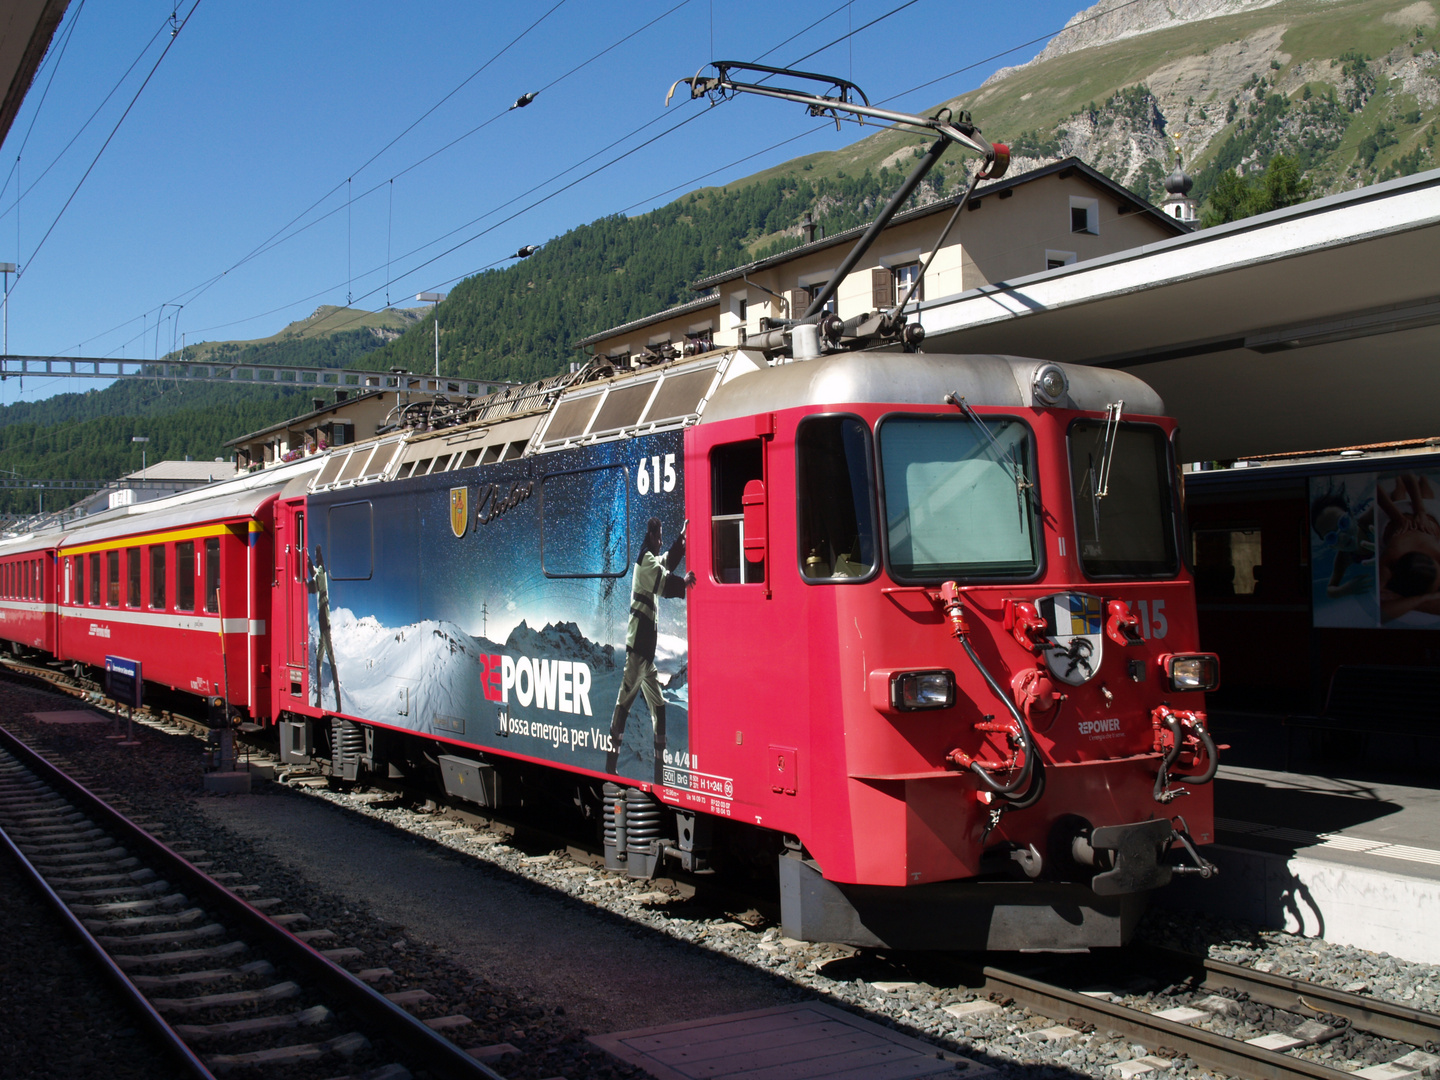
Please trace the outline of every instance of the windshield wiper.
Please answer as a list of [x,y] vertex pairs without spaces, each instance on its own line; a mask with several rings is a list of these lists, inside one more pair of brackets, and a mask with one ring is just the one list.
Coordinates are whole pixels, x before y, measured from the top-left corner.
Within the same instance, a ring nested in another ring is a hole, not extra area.
[[1022,529],[1024,524],[1024,503],[1027,493],[1033,501],[1034,484],[1025,474],[1022,466],[1015,456],[1013,446],[1008,449],[1002,447],[983,419],[968,403],[963,396],[952,392],[947,394],[944,399],[945,403],[957,406],[965,417],[975,423],[984,434],[996,454],[997,464],[1003,459],[1009,462],[1016,487],[1017,497],[1017,511]]
[[1124,401],[1120,399],[1115,403],[1106,406],[1106,418],[1100,441],[1101,459],[1097,470],[1093,450],[1089,456],[1089,466],[1085,483],[1090,487],[1095,538],[1100,537],[1100,500],[1108,496],[1108,488]]

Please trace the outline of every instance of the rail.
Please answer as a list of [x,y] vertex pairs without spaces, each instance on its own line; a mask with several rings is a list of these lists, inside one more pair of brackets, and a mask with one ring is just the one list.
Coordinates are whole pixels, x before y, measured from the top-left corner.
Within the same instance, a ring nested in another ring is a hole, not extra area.
[[[1206,1010],[1169,1010],[1171,1017],[1131,1007],[1090,993],[1081,993],[1032,974],[995,965],[976,966],[969,977],[980,993],[1005,997],[1060,1022],[1089,1024],[1116,1032],[1152,1049],[1163,1047],[1190,1058],[1201,1066],[1252,1080],[1338,1080],[1354,1073],[1283,1052],[1322,1042],[1342,1034],[1345,1028],[1332,1026],[1338,1016],[1357,1030],[1419,1048],[1433,1043],[1440,1034],[1440,1016],[1282,976],[1275,976],[1207,958],[1156,948],[1138,948],[1129,958],[1157,977],[1186,982],[1195,989],[1232,992],[1240,996],[1231,1000],[1238,1009],[1245,999],[1296,1015],[1299,1037],[1280,1031],[1256,1040],[1246,1041],[1194,1026]],[[1177,1011],[1194,1014],[1188,1020],[1173,1018]],[[1313,1024],[1311,1032],[1299,1032],[1299,1026]]]
[[[130,884],[100,891],[122,895],[146,892],[139,880],[167,882],[170,888],[183,891],[185,901],[204,904],[217,934],[223,921],[253,947],[309,982],[315,994],[349,1011],[371,1033],[381,1033],[413,1064],[449,1080],[499,1080],[503,1078],[197,867],[80,784],[4,728],[0,731],[0,837],[26,873],[104,967],[107,975],[195,1077],[213,1077],[211,1067],[189,1047],[185,1034],[169,1023],[122,966],[136,960],[111,954],[107,944],[160,944],[154,940],[93,934],[59,892],[54,868],[90,858],[99,863],[119,858]],[[87,840],[70,840],[55,826],[79,819]],[[38,827],[44,838],[18,843],[11,835],[29,836],[37,819],[55,824]],[[119,910],[149,910],[153,897],[135,903],[122,901]],[[146,924],[180,920],[164,914],[140,918]],[[181,931],[169,936],[178,941],[200,936],[201,931]]]

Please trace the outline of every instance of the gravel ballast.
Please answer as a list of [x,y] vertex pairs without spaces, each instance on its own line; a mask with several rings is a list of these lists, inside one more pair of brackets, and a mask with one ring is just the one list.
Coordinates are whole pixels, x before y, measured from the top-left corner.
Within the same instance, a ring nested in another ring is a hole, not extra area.
[[[463,1046],[509,1044],[516,1051],[488,1062],[506,1077],[643,1076],[585,1042],[587,1035],[659,1025],[805,1000],[824,999],[1011,1075],[1085,1075],[1111,1078],[1149,1064],[1153,1077],[1214,1075],[1182,1058],[1163,1058],[1102,1029],[1047,1035],[1058,1023],[1015,1005],[958,1016],[976,995],[964,986],[928,984],[934,967],[910,957],[886,957],[842,947],[792,942],[756,911],[731,910],[602,870],[559,851],[536,854],[436,811],[361,791],[350,793],[258,783],[250,796],[202,796],[200,740],[137,727],[143,745],[127,751],[104,741],[104,727],[50,727],[23,714],[76,707],[71,698],[0,683],[0,724],[37,739],[123,794],[136,814],[163,822],[166,842],[206,848],[216,870],[235,872],[337,935],[331,945],[362,948],[365,966],[395,970],[384,991],[422,987],[437,996],[424,1017],[463,1013],[475,1023],[452,1037]],[[1434,1011],[1440,1008],[1440,968],[1224,921],[1151,912],[1141,929],[1143,940]],[[1384,1061],[1403,1051],[1352,1033],[1306,1050],[1306,1054],[1340,1069]],[[1189,1001],[1172,987],[1115,987],[1116,999],[1157,1009]],[[0,937],[0,975],[23,963],[15,933]],[[5,1049],[25,1050],[29,1034],[0,1013]]]

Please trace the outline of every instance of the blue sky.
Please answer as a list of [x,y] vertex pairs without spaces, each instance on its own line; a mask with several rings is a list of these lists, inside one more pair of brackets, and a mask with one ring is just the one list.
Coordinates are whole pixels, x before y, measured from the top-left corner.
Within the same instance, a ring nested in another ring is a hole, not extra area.
[[[186,342],[267,337],[323,304],[414,306],[417,291],[440,290],[518,250],[610,213],[640,213],[696,187],[725,183],[803,153],[839,148],[866,134],[853,126],[824,130],[740,163],[729,164],[816,126],[797,105],[745,98],[712,110],[680,97],[664,108],[666,89],[713,58],[754,59],[847,77],[894,109],[919,111],[980,84],[996,67],[1027,61],[1044,46],[1038,42],[910,93],[910,89],[1057,30],[1083,6],[1078,0],[1035,0],[1006,4],[919,0],[816,55],[807,55],[903,5],[905,0],[837,0],[802,6],[707,0],[541,0],[540,4],[436,3],[420,6],[320,0],[299,4],[181,0],[182,30],[171,40],[172,3],[74,0],[0,153],[0,261],[20,263],[9,302],[10,353],[147,359]],[[0,404],[84,388],[87,382],[29,377],[0,384]],[[505,110],[529,91],[542,91],[527,109]],[[640,143],[693,116],[693,121],[639,149]],[[660,121],[602,153],[604,147],[658,117]],[[529,204],[577,180],[574,186],[528,210]],[[607,170],[597,166],[634,149]],[[566,76],[611,45],[615,49]]]

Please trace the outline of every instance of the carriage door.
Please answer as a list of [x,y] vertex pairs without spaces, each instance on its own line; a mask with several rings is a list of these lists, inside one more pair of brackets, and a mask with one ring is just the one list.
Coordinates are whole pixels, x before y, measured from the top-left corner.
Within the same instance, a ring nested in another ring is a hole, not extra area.
[[284,660],[286,668],[282,675],[282,689],[291,697],[303,702],[307,699],[309,619],[308,565],[305,547],[307,542],[305,502],[298,501],[281,505],[277,520],[281,534],[278,538],[283,556],[278,585],[283,596],[281,606],[284,611]]

